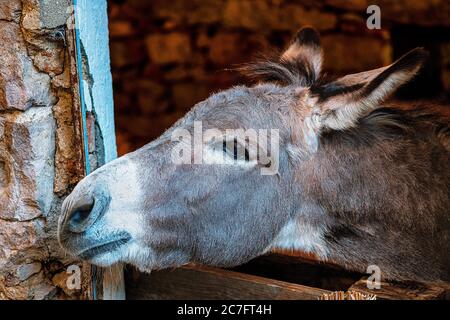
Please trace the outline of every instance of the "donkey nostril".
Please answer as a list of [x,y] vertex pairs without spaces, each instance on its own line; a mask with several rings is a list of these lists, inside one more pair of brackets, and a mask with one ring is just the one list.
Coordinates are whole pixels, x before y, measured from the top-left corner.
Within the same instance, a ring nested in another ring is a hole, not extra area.
[[74,224],[77,224],[81,223],[87,219],[90,213],[90,210],[77,210],[79,211],[75,211],[70,220],[70,222]]
[[69,228],[70,231],[78,233],[84,231],[88,225],[89,218],[94,206],[94,203],[93,203],[89,205],[86,205],[76,208],[71,214],[69,218],[68,224]]
[[61,221],[61,230],[66,230],[72,233],[82,233],[92,226],[97,225],[97,221],[99,221],[108,210],[111,199],[109,195],[106,192],[97,190],[96,192],[89,195],[83,195],[77,199],[72,196],[71,200],[72,202],[68,202],[66,207],[63,205],[64,217]]

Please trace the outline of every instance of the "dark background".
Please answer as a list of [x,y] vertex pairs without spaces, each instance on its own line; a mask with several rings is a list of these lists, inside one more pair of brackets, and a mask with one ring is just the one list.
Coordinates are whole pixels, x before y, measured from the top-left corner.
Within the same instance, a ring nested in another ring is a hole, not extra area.
[[[331,75],[340,75],[352,72],[358,72],[386,65],[416,46],[424,46],[431,52],[431,58],[420,76],[399,91],[396,98],[404,100],[431,100],[447,104],[450,90],[450,0],[394,0],[388,1],[344,0],[299,1],[275,0],[109,0],[110,40],[116,119],[118,149],[120,155],[142,146],[158,136],[196,103],[206,98],[212,93],[246,81],[238,74],[227,69],[252,60],[258,53],[281,49],[285,47],[296,30],[305,25],[312,25],[321,32],[325,55],[325,72]],[[367,8],[372,3],[381,7],[381,30],[369,30],[366,26]]]

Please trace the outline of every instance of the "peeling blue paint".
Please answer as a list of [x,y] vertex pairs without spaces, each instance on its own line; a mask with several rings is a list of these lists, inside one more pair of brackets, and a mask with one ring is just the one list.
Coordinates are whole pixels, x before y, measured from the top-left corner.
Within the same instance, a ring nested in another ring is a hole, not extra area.
[[89,83],[80,78],[80,92],[83,103],[84,123],[86,119],[86,111],[90,112],[95,111],[96,119],[102,134],[105,154],[105,162],[109,162],[117,157],[117,151],[115,137],[113,92],[112,89],[112,78],[110,68],[109,41],[107,8],[107,4],[105,0],[74,0],[78,57],[79,68],[83,71],[81,51],[81,45],[83,45],[86,60],[89,65],[90,75],[86,75],[85,79],[89,77],[93,80]]

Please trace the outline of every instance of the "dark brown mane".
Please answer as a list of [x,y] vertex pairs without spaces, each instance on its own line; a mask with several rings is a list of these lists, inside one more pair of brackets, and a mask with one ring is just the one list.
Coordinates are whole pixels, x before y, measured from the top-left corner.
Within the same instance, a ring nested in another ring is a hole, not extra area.
[[253,81],[259,81],[277,83],[281,85],[298,85],[306,87],[309,87],[315,84],[317,80],[313,67],[310,62],[301,59],[297,60],[274,59],[274,58],[265,57],[260,59],[256,62],[245,64],[237,69],[239,72]]
[[320,102],[336,95],[350,93],[361,89],[366,83],[361,83],[349,86],[343,85],[335,82],[336,77],[330,77],[325,74],[318,77],[315,73],[312,65],[302,60],[289,61],[281,59],[278,60],[266,57],[255,62],[246,64],[237,69],[239,72],[254,82],[266,82],[275,83],[283,86],[296,85],[305,87],[309,87],[312,94],[318,97]]
[[367,144],[389,138],[397,138],[407,135],[419,139],[428,139],[434,136],[446,146],[450,144],[450,123],[448,115],[439,108],[420,105],[406,110],[398,107],[386,107],[375,110],[360,119],[358,125],[354,128],[336,132],[332,131],[323,133],[322,137],[325,141],[358,144]]

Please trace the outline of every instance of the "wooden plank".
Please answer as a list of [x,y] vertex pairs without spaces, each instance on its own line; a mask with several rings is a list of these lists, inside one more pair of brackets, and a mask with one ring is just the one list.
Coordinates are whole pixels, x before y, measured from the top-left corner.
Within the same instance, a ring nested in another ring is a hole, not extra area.
[[126,296],[125,295],[125,287],[124,272],[122,264],[116,264],[108,268],[103,269],[103,300],[125,300]]
[[94,296],[95,289],[94,288],[95,285],[92,280],[92,266],[89,264],[83,261],[82,266],[82,272],[81,293],[82,291],[81,298],[83,300],[93,300]]
[[274,254],[286,256],[290,257],[299,258],[303,260],[318,261],[320,261],[319,260],[318,256],[314,254],[292,249],[284,249],[276,248],[270,251],[270,252]]
[[253,299],[315,300],[325,293],[329,293],[329,291],[321,289],[264,278],[216,268],[191,265],[183,267],[173,270],[165,270],[152,272],[151,274],[144,274],[137,272],[127,272],[126,279],[126,291],[127,299],[180,299],[184,300],[223,299],[240,300]]
[[381,289],[367,289],[367,276],[358,281],[349,288],[349,291],[354,291],[366,294],[373,294],[377,296],[377,300],[430,300],[449,299],[450,285],[442,284],[423,283],[413,282],[397,282],[393,283],[387,282],[381,282]]

